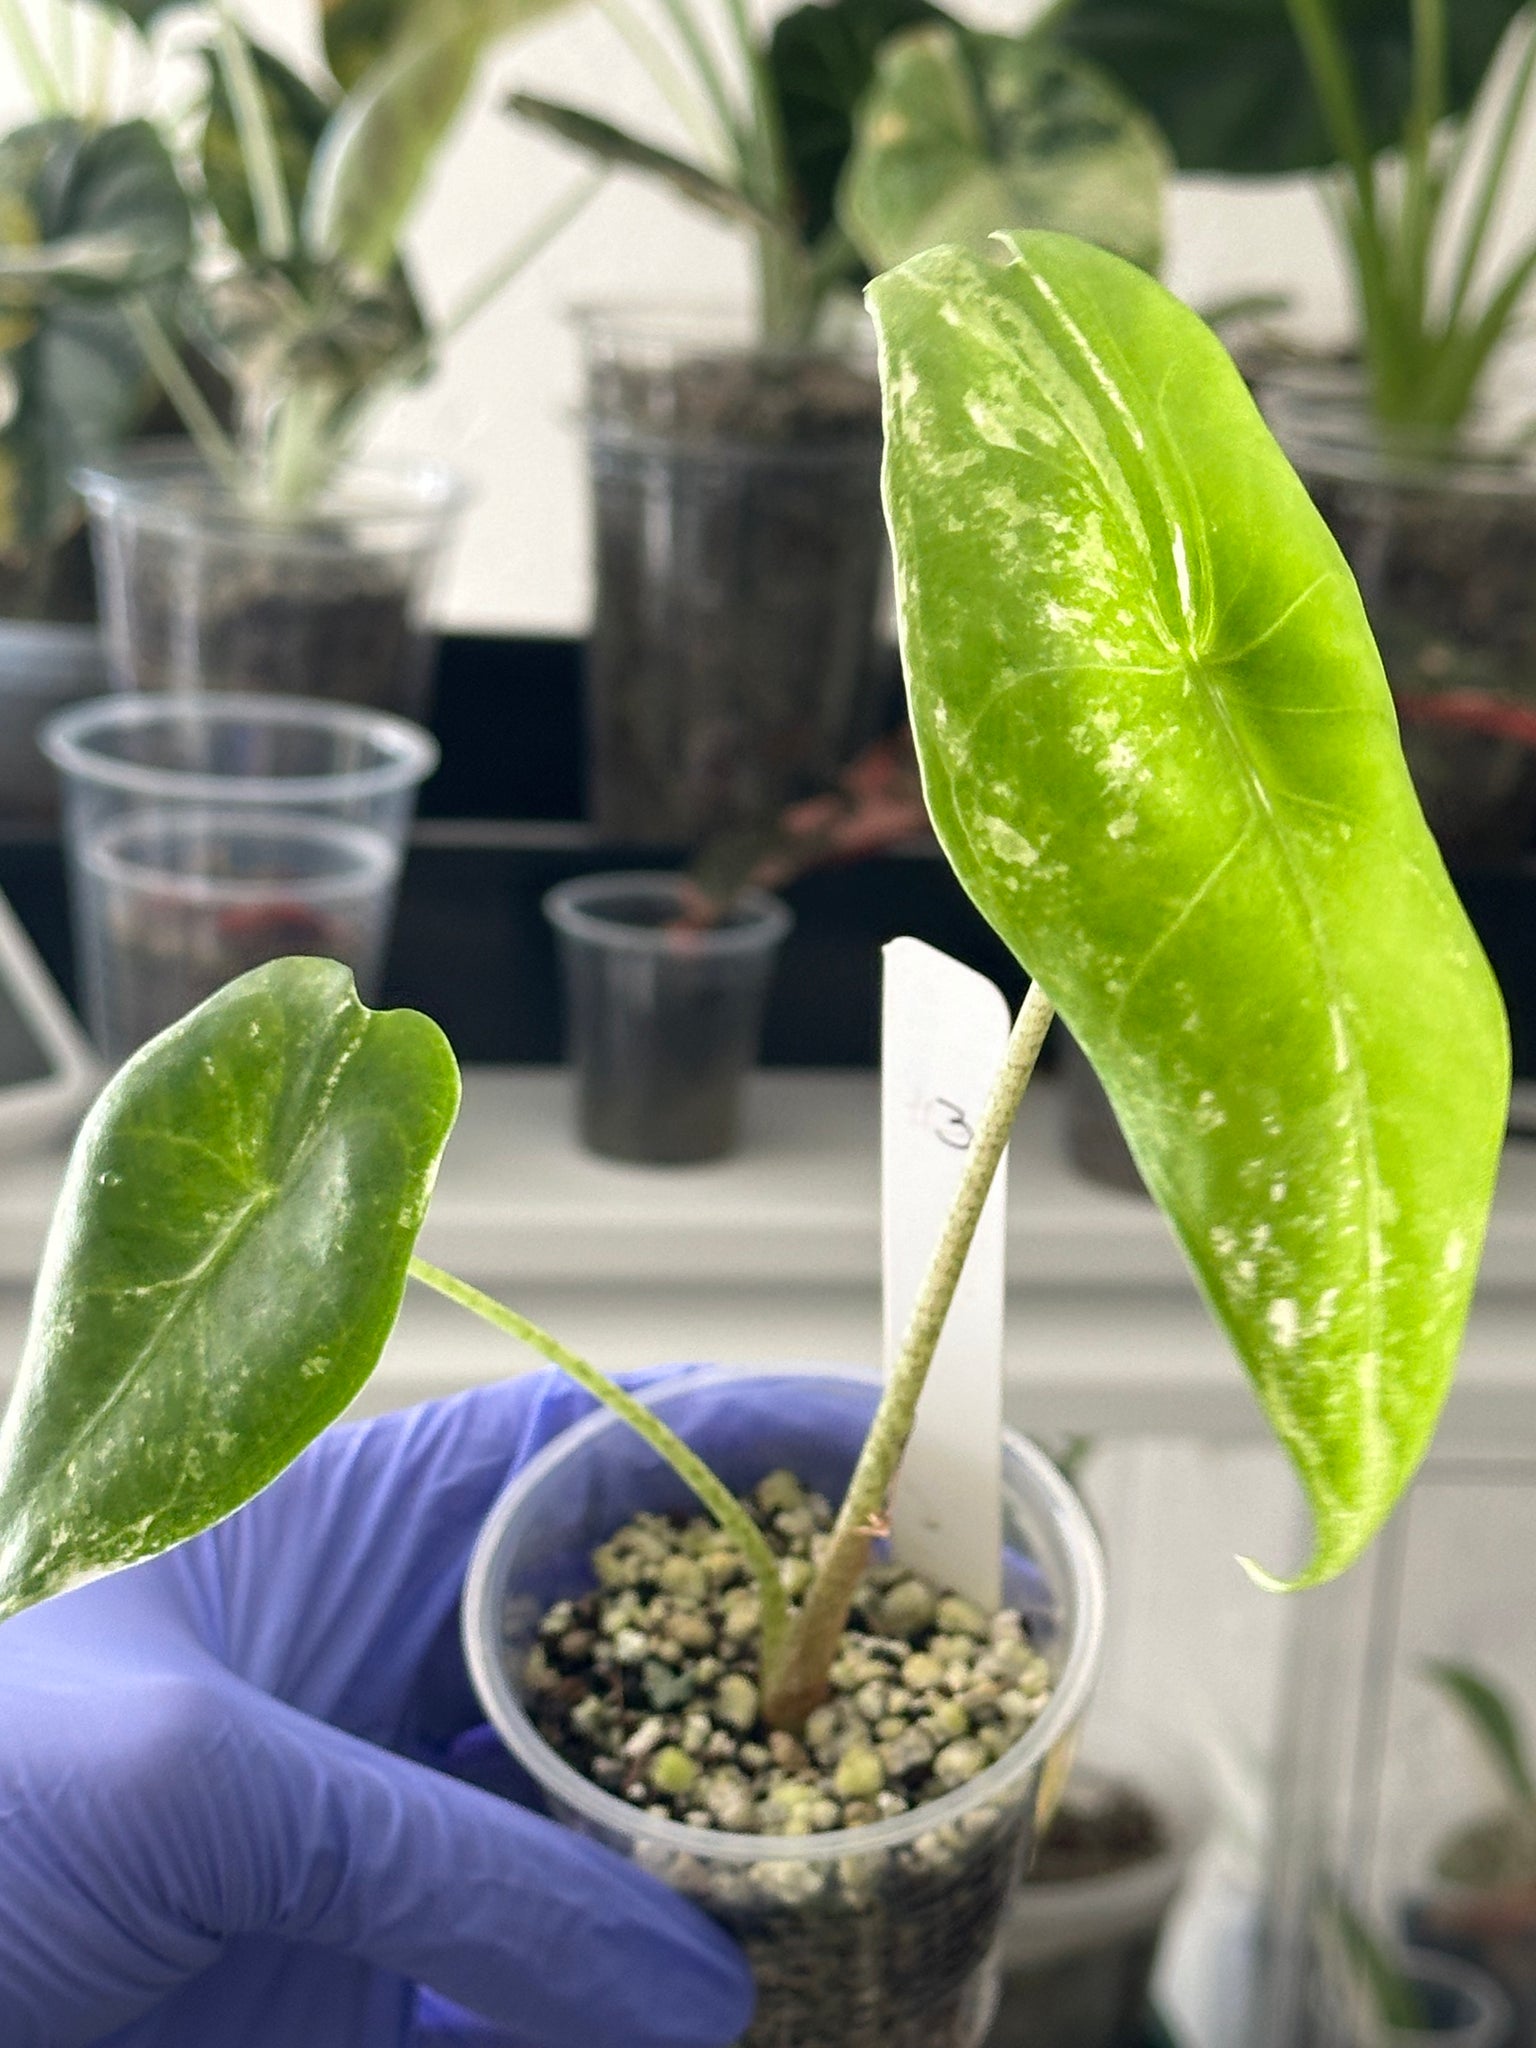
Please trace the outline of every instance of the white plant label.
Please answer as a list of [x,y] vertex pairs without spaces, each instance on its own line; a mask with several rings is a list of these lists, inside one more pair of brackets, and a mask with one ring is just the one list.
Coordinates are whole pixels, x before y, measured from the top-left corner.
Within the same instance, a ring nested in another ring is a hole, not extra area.
[[[889,1372],[966,1165],[976,1123],[1006,1048],[1011,1018],[1003,995],[989,980],[918,940],[901,937],[885,946],[882,1049],[882,1240],[885,1367]],[[991,1610],[1002,1603],[1001,1454],[1007,1155],[999,1164],[920,1404],[915,1430],[901,1468],[892,1505],[892,1540],[896,1557]]]

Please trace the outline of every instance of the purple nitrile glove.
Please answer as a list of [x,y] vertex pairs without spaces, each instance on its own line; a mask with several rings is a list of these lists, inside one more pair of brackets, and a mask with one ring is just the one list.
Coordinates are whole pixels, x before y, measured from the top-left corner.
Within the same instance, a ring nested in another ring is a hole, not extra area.
[[0,2041],[8,2048],[321,2048],[722,2048],[744,2029],[752,2005],[748,1971],[732,1944],[696,1910],[598,1845],[446,1773],[476,1752],[477,1711],[458,1650],[457,1603],[468,1556],[484,1514],[515,1468],[592,1405],[570,1383],[544,1373],[326,1434],[262,1495],[222,1525],[162,1557],[53,1600],[0,1626]]

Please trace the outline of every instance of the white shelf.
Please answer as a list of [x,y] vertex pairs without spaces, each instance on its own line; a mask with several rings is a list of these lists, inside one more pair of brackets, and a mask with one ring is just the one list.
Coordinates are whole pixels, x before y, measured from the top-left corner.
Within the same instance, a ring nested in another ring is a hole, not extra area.
[[[863,1073],[766,1072],[753,1083],[745,1146],[736,1158],[703,1168],[645,1169],[602,1163],[580,1152],[570,1137],[567,1081],[554,1070],[473,1069],[421,1245],[425,1255],[505,1297],[610,1368],[681,1358],[872,1360],[878,1346],[877,1105],[875,1077]],[[1010,1192],[1009,1370],[1015,1414],[1038,1430],[1142,1431],[1238,1438],[1259,1434],[1257,1409],[1196,1294],[1165,1223],[1148,1202],[1086,1184],[1061,1159],[1051,1087],[1039,1085],[1026,1104],[1014,1145]],[[1536,1441],[1536,1143],[1509,1146],[1462,1374],[1446,1420],[1448,1442]],[[520,1361],[513,1346],[450,1306],[413,1289],[366,1403],[389,1406],[504,1373]],[[6,1375],[19,1349],[26,1299],[63,1163],[57,1153],[9,1160],[0,1169],[0,1360]]]

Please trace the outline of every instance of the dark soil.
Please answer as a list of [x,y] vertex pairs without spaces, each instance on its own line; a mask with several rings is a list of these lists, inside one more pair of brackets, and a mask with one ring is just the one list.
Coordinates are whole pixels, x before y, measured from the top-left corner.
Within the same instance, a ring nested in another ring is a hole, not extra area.
[[1062,1804],[1036,1854],[1026,1881],[1033,1883],[1073,1882],[1108,1875],[1165,1853],[1170,1842],[1159,1812],[1131,1788],[1111,1782],[1098,1791],[1069,1786]]
[[872,649],[873,621],[888,562],[879,493],[879,397],[873,374],[835,358],[701,355],[664,371],[601,365],[594,374],[588,432],[594,496],[596,598],[587,674],[591,761],[589,811],[604,835],[637,843],[695,845],[718,834],[762,827],[794,799],[823,790],[880,728],[882,684]]
[[[647,958],[562,935],[561,943],[567,1010],[567,1045],[576,1080],[578,1126],[583,1144],[602,1157],[653,1165],[698,1163],[726,1156],[736,1144],[742,1081],[757,1059],[764,1000],[777,949],[724,958],[701,951],[701,934],[678,921],[657,953]],[[679,910],[618,889],[597,914],[619,925],[656,929],[679,918]],[[738,921],[727,911],[724,925]]]
[[[1032,1829],[1032,1785],[891,1847],[863,1848],[860,1833],[975,1779],[1031,1725],[1049,1694],[1049,1673],[1014,1612],[991,1617],[892,1564],[876,1565],[861,1588],[826,1704],[810,1717],[801,1739],[768,1730],[759,1718],[755,1666],[756,1597],[744,1565],[710,1521],[642,1515],[594,1553],[597,1590],[551,1608],[522,1678],[540,1733],[580,1771],[641,1811],[709,1833],[845,1838],[846,1851],[804,1859],[722,1860],[642,1840],[639,1858],[717,1917],[747,1948],[759,1989],[759,2010],[741,2048],[975,2048],[985,2014],[984,1967]],[[748,1503],[784,1563],[789,1590],[801,1590],[831,1509],[787,1474],[770,1474]]]
[[269,558],[211,547],[197,563],[196,587],[189,593],[186,544],[145,534],[138,544],[132,581],[129,664],[135,688],[245,690],[302,695],[390,711],[420,721],[427,715],[434,642],[417,617],[413,565],[348,557],[277,553]]

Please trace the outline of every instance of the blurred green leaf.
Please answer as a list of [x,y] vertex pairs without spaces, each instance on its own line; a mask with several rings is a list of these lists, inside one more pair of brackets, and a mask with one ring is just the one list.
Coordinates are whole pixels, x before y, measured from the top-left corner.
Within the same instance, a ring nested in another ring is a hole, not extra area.
[[1078,240],[1032,232],[1006,236],[1006,267],[953,247],[931,251],[874,282],[887,420],[886,482],[914,730],[935,830],[971,897],[1052,999],[1102,1079],[1145,1181],[1164,1210],[1305,1488],[1316,1526],[1314,1554],[1291,1584],[1315,1584],[1348,1566],[1387,1517],[1428,1446],[1462,1340],[1505,1130],[1509,1042],[1499,993],[1418,808],[1402,756],[1391,698],[1356,588],[1336,544],[1263,423],[1236,369],[1204,323],[1142,272]]
[[768,45],[767,64],[776,97],[791,178],[801,206],[804,240],[814,244],[833,222],[835,192],[853,141],[853,112],[873,77],[876,53],[890,36],[919,23],[949,19],[931,0],[812,0],[779,18]]
[[873,269],[884,268],[939,242],[961,242],[982,249],[996,229],[1022,226],[1054,228],[1083,235],[1148,268],[1156,268],[1161,255],[1163,196],[1170,161],[1155,127],[1100,72],[1042,41],[973,35],[945,24],[902,33],[879,52],[872,83],[857,112],[854,141],[837,198],[840,224]]
[[[267,111],[292,217],[300,216],[314,155],[331,113],[329,106],[308,84],[260,44],[247,43],[254,74]],[[249,177],[234,118],[224,69],[210,52],[208,59],[210,76],[208,109],[202,148],[202,166],[208,197],[233,247],[250,261],[260,256],[260,242]]]
[[564,4],[567,0],[432,0],[431,8],[417,11],[386,57],[369,69],[329,122],[317,154],[304,215],[304,236],[308,251],[320,260],[338,260],[378,279],[395,264],[401,234],[437,154],[458,117],[485,55],[503,36]]
[[509,111],[569,142],[609,166],[633,170],[660,178],[686,199],[724,217],[754,225],[773,226],[777,224],[744,193],[696,165],[634,137],[589,113],[524,93],[516,93],[508,101]]
[[9,410],[0,433],[0,547],[10,569],[63,541],[81,520],[70,478],[80,466],[106,459],[140,421],[153,384],[117,308],[126,294],[172,290],[190,254],[190,213],[169,157],[152,127],[140,121],[96,132],[68,118],[29,125],[0,140],[0,219],[7,229],[0,259],[0,344],[7,348]]
[[87,1577],[156,1553],[222,1518],[270,1481],[353,1397],[369,1376],[398,1313],[412,1249],[459,1098],[458,1068],[437,1026],[411,1011],[371,1013],[358,1002],[347,970],[324,959],[283,959],[240,978],[150,1044],[111,1080],[79,1134],[47,1244],[16,1389],[0,1429],[0,1618]]
[[35,237],[5,242],[0,248],[0,305],[9,310],[34,307],[66,296],[109,297],[147,286],[183,269],[191,250],[190,211],[166,148],[149,122],[135,121],[99,131],[63,117],[27,126],[0,140],[0,187],[12,212],[24,206],[35,224]]
[[[1077,0],[1053,30],[1067,46],[1100,64],[1158,120],[1182,169],[1270,174],[1318,168],[1334,162],[1334,151],[1318,112],[1286,0]],[[1343,28],[1358,81],[1358,97],[1374,145],[1384,147],[1400,138],[1411,90],[1412,0],[1329,0],[1329,12]],[[1450,0],[1446,12],[1450,111],[1463,110],[1473,99],[1500,40],[1525,0]]]
[[405,27],[430,4],[432,0],[320,0],[325,53],[334,76],[347,91],[356,85],[368,68],[384,56]]
[[1391,2048],[1403,2033],[1428,2036],[1432,2031],[1430,2015],[1418,1986],[1343,1894],[1330,1886],[1325,1889],[1314,1914],[1314,1929],[1325,1968],[1340,2001],[1351,2017],[1353,2038],[1364,2048]]
[[1426,1674],[1457,1708],[1494,1767],[1506,1791],[1517,1807],[1536,1808],[1536,1790],[1517,1717],[1506,1697],[1487,1678],[1470,1667],[1436,1659],[1426,1665]]

